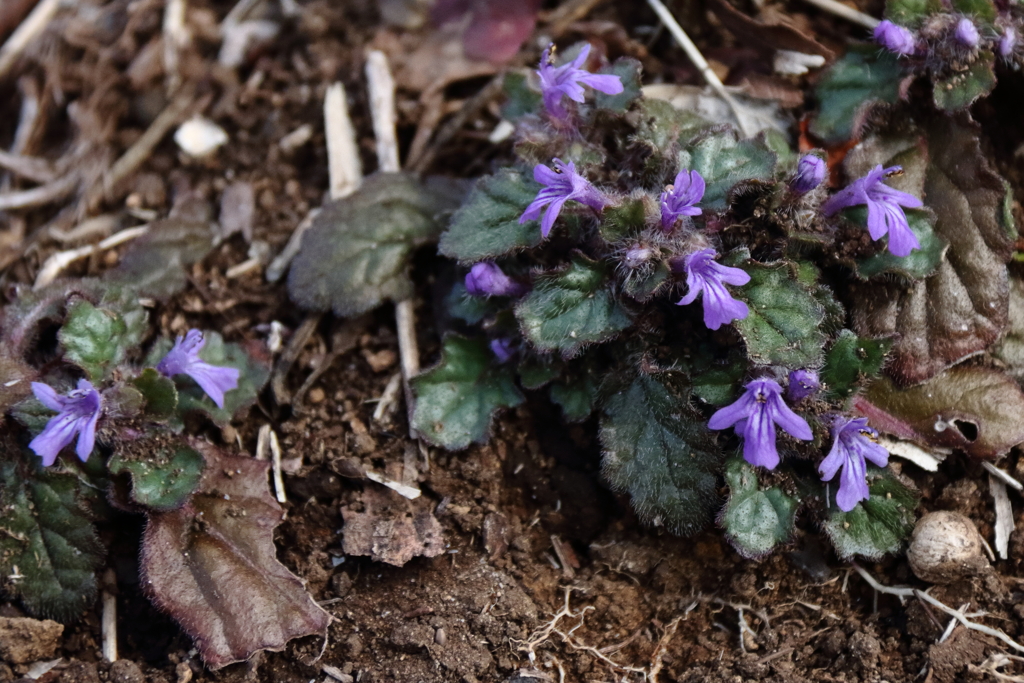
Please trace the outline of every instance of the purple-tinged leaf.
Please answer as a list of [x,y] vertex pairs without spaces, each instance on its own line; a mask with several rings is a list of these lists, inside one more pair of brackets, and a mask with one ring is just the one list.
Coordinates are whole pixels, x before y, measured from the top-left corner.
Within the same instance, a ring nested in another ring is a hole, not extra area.
[[277,560],[272,531],[283,519],[283,511],[267,490],[268,462],[232,456],[197,440],[191,444],[208,459],[199,489],[181,509],[149,515],[141,556],[142,581],[154,603],[174,617],[194,640],[206,664],[213,670],[244,660],[260,650],[281,651],[291,639],[314,634],[325,636],[331,617],[310,598],[299,579]]
[[994,458],[1003,455],[1011,448],[1024,441],[1024,394],[1016,382],[1001,371],[977,366],[959,366],[950,369],[922,384],[908,389],[899,389],[885,376],[871,384],[866,393],[854,399],[853,409],[868,419],[873,427],[897,437],[940,448],[960,448],[973,457]]

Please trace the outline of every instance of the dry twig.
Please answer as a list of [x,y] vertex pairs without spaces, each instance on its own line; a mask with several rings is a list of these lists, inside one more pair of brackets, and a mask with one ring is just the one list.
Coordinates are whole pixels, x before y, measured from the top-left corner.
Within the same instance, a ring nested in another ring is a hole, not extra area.
[[0,48],[0,81],[4,81],[21,55],[29,44],[44,31],[59,9],[62,0],[41,0],[31,12]]

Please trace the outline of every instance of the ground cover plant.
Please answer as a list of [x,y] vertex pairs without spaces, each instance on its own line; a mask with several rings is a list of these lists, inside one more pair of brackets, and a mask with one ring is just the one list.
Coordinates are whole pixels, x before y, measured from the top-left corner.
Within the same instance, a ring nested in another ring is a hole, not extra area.
[[[716,66],[751,78],[788,105],[701,93],[671,83],[698,80],[653,14],[630,3],[436,3],[261,3],[237,16],[225,2],[110,2],[60,8],[41,50],[0,66],[0,88],[17,65],[21,121],[30,121],[34,77],[44,84],[42,121],[72,123],[29,134],[0,121],[0,212],[0,273],[7,301],[0,312],[0,680],[306,681],[561,680],[1015,680],[1024,632],[1019,573],[1024,546],[1013,528],[1024,414],[1019,213],[1021,177],[1013,148],[1022,138],[1007,112],[1020,86],[1019,9],[986,0],[937,5],[890,0],[874,31],[858,31],[812,9],[814,31],[764,11],[712,2],[687,25]],[[398,81],[398,145],[410,171],[371,173],[340,200],[321,109],[337,79],[345,81],[363,166],[373,168],[374,93],[361,76],[367,45],[387,53]],[[389,303],[415,312],[423,369],[402,390],[407,350]],[[221,147],[193,156],[183,130],[221,133]],[[129,667],[96,660],[112,638]],[[936,562],[952,536],[968,539],[957,557]],[[778,63],[817,65],[809,78]],[[11,647],[27,631],[34,647]]]

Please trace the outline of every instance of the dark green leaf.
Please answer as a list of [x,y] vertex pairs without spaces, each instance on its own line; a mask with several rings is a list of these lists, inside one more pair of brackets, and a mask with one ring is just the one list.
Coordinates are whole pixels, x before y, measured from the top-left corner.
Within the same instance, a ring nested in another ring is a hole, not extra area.
[[568,267],[536,277],[533,290],[517,304],[515,311],[525,337],[542,352],[559,351],[566,357],[574,356],[584,345],[608,341],[630,326],[631,320],[612,294],[608,285],[607,267],[595,261],[591,261],[581,254],[575,254]]
[[879,559],[886,554],[896,552],[912,531],[915,519],[914,514],[918,499],[916,493],[904,485],[888,471],[868,465],[868,474],[870,499],[860,502],[851,512],[843,512],[834,505],[835,486],[833,481],[829,515],[823,526],[840,557],[846,560],[858,555],[870,559]]
[[481,178],[452,219],[448,228],[440,238],[439,253],[467,264],[500,256],[537,245],[541,242],[540,226],[538,220],[519,224],[520,217],[542,188],[540,184],[513,169],[502,169],[498,174]]
[[59,333],[59,339],[65,351],[65,359],[83,369],[90,380],[94,383],[98,383],[109,376],[117,365],[126,357],[129,339],[129,332],[124,320],[117,313],[104,308],[98,308],[85,299],[78,299],[69,304],[67,317]]
[[[924,198],[937,217],[934,232],[951,245],[935,273],[918,282],[872,282],[858,287],[852,302],[853,329],[863,338],[896,337],[889,372],[903,383],[919,383],[966,357],[988,348],[1006,328],[1008,307],[1008,275],[1005,263],[1010,259],[1015,231],[1012,221],[1005,213],[1006,186],[980,151],[977,126],[941,116],[927,133],[928,162]],[[873,163],[885,163],[881,157]]]
[[896,55],[872,45],[851,48],[846,54],[832,65],[818,84],[815,94],[820,104],[819,114],[811,123],[810,132],[828,144],[833,145],[857,137],[870,109],[879,102],[894,103],[899,99],[902,70]]
[[996,85],[994,66],[995,59],[992,53],[987,51],[982,51],[971,65],[965,70],[935,81],[933,91],[935,104],[940,109],[952,112],[968,107],[981,97],[987,95]]
[[139,376],[132,381],[133,386],[140,391],[145,399],[145,411],[150,418],[159,421],[167,420],[175,413],[178,403],[178,393],[173,381],[162,375],[153,368],[145,368]]
[[877,376],[883,367],[886,354],[893,344],[890,340],[860,339],[850,330],[842,330],[826,354],[825,363],[821,371],[820,378],[826,389],[826,396],[830,398],[845,398],[851,395],[864,381]]
[[446,214],[454,209],[462,199],[463,189],[461,182],[437,177],[420,180],[409,173],[378,173],[367,178],[357,192],[345,198],[326,204],[303,239],[301,249],[292,264],[288,280],[289,297],[301,307],[312,310],[332,310],[338,316],[352,316],[372,309],[389,300],[397,301],[412,295],[412,283],[409,277],[410,257],[415,249],[437,238],[444,226]]
[[141,415],[146,404],[145,398],[139,390],[129,384],[118,382],[101,392],[104,416],[116,418],[135,418]]
[[518,406],[524,399],[520,391],[516,388],[512,372],[508,365],[500,365],[496,363],[485,339],[471,339],[451,334],[444,338],[441,361],[438,365],[414,378],[412,383],[417,396],[413,425],[422,437],[434,444],[453,450],[463,449],[472,443],[486,440],[493,414],[499,409]]
[[598,383],[593,373],[584,373],[573,377],[568,381],[556,383],[551,386],[550,393],[551,400],[561,407],[563,418],[569,422],[579,422],[586,419],[593,411],[598,395]]
[[507,100],[501,107],[502,118],[509,121],[513,121],[538,111],[542,102],[541,94],[530,88],[527,76],[523,73],[513,71],[506,74],[503,83],[503,90]]
[[105,274],[105,280],[125,284],[134,288],[139,295],[164,300],[185,289],[188,284],[186,267],[203,259],[213,248],[213,237],[209,223],[176,218],[167,218],[152,222],[146,234],[133,241],[122,256],[119,264]]
[[771,180],[776,162],[776,156],[765,143],[763,137],[752,139],[738,140],[734,131],[722,131],[707,134],[679,154],[679,168],[699,171],[707,186],[700,206],[710,209],[725,209],[727,202],[728,191],[742,181],[759,180]]
[[531,390],[539,388],[559,377],[564,369],[564,363],[561,358],[552,354],[544,354],[526,353],[517,369],[521,385],[526,389]]
[[470,295],[465,286],[464,280],[460,278],[453,286],[450,292],[445,298],[445,305],[449,314],[471,325],[475,325],[488,316],[497,312],[498,307],[494,298]]
[[609,95],[599,91],[595,92],[595,106],[600,109],[605,109],[617,112],[626,112],[630,107],[640,96],[642,67],[639,61],[630,57],[621,57],[609,66],[601,69],[598,73],[615,75],[619,76],[623,86],[623,92],[616,95]]
[[883,431],[930,446],[962,449],[972,456],[982,458],[996,458],[1024,441],[1024,393],[1012,379],[1000,371],[980,366],[960,365],[943,372],[922,384],[906,389],[899,389],[885,376],[871,383],[864,394],[855,399],[854,408],[869,419],[873,427]]
[[623,293],[639,302],[646,302],[662,291],[670,284],[671,270],[668,264],[664,261],[657,261],[648,268],[636,270],[628,273],[622,286]]
[[606,207],[602,213],[601,223],[599,229],[602,237],[609,242],[635,236],[645,229],[646,218],[645,205],[642,197],[629,197],[620,204]]
[[985,27],[989,27],[994,23],[997,16],[997,10],[992,0],[952,0],[951,3],[954,10],[970,17],[976,22],[980,23]]
[[943,11],[940,0],[886,0],[885,15],[887,19],[902,26],[918,28],[928,17]]
[[3,446],[5,456],[0,462],[0,570],[6,578],[5,589],[20,600],[32,616],[69,621],[76,619],[92,604],[96,594],[95,572],[102,566],[105,551],[97,536],[88,513],[83,507],[77,476],[52,470],[37,469],[37,458],[5,439]]
[[733,288],[734,295],[748,304],[750,311],[746,318],[733,323],[746,342],[748,357],[757,364],[786,366],[791,368],[814,367],[820,363],[825,337],[819,327],[826,312],[814,297],[796,278],[792,264],[785,262],[773,265],[765,265],[751,261],[741,266],[751,277],[751,282],[740,288]]
[[[917,280],[931,275],[938,267],[945,255],[949,243],[934,233],[932,226],[934,219],[927,211],[909,209],[905,211],[911,230],[918,239],[922,248],[914,250],[906,257],[896,257],[886,249],[875,255],[856,262],[856,271],[861,278],[869,278],[885,273],[893,273],[909,279]],[[843,212],[846,217],[866,228],[867,222],[867,207],[857,207]]]
[[721,467],[722,455],[705,424],[706,418],[690,406],[689,392],[679,375],[639,376],[607,400],[599,434],[604,449],[603,473],[614,489],[630,493],[637,514],[648,523],[663,525],[674,533],[691,534],[701,530],[711,519],[713,510],[717,505],[716,480]]
[[673,178],[678,171],[677,162],[679,146],[687,143],[702,130],[708,128],[710,124],[692,111],[675,108],[670,102],[661,99],[641,98],[637,105],[637,119],[636,129],[630,140],[631,145],[645,158],[643,179],[644,185],[665,183],[666,176]]
[[151,437],[135,441],[119,440],[114,454],[108,463],[109,472],[115,475],[125,473],[129,475],[132,483],[131,494],[132,501],[154,511],[166,511],[180,508],[198,487],[204,466],[203,456],[173,438],[158,433]]
[[773,487],[761,490],[755,469],[739,457],[733,457],[726,463],[725,478],[730,490],[728,500],[720,521],[730,542],[742,556],[749,558],[758,558],[768,553],[777,545],[785,542],[793,535],[796,512],[800,501]]

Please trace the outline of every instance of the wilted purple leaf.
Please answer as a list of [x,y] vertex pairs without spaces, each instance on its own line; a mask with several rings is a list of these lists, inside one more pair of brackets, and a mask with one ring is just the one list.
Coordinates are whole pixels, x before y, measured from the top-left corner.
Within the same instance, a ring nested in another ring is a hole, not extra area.
[[232,456],[196,439],[191,445],[202,452],[208,462],[198,490],[182,508],[170,512],[150,514],[144,537],[141,558],[142,582],[154,603],[175,618],[194,641],[208,667],[215,670],[247,658],[261,650],[281,651],[291,639],[314,634],[325,635],[331,618],[305,591],[302,582],[277,560],[272,531],[283,519],[283,511],[267,490],[268,462]]

